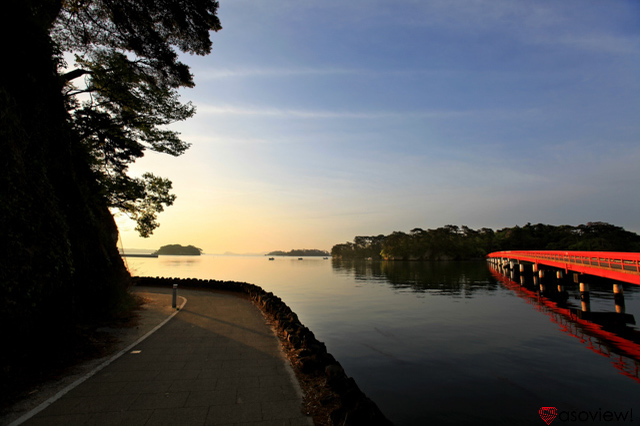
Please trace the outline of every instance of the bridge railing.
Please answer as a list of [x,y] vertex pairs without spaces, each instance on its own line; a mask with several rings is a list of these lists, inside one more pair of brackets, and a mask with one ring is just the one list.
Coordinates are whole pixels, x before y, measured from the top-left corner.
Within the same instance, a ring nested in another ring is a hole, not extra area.
[[516,258],[530,261],[535,263],[538,259],[560,263],[587,266],[631,272],[640,273],[640,253],[622,252],[573,251],[503,251],[490,253],[487,257],[497,257]]

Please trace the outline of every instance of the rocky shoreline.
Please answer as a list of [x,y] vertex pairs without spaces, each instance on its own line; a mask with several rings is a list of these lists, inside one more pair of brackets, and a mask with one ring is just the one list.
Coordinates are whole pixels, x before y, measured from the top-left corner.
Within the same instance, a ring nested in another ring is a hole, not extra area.
[[251,299],[271,322],[282,342],[284,350],[290,360],[300,384],[305,392],[305,409],[314,419],[316,425],[366,426],[392,424],[379,409],[376,404],[361,391],[353,378],[348,377],[341,365],[327,350],[325,344],[317,340],[313,332],[301,323],[295,313],[278,297],[254,284],[227,281],[150,277],[134,277],[134,285],[149,287],[172,287],[175,283],[180,288],[205,289],[238,293]]

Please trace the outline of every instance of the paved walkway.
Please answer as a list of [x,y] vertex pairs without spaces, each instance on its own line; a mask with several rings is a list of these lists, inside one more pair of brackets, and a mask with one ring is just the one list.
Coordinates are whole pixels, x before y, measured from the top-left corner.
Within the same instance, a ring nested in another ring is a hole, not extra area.
[[[301,413],[301,392],[289,365],[280,349],[280,343],[258,309],[249,301],[233,295],[202,291],[179,290],[179,295],[187,298],[187,303],[179,313],[149,337],[24,423],[28,425],[280,425],[285,426],[312,425],[312,420]],[[165,298],[170,289],[140,289]]]

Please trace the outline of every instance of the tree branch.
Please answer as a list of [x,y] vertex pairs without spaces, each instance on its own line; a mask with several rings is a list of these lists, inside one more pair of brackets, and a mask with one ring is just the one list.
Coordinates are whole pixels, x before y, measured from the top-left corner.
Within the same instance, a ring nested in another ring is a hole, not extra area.
[[76,69],[66,73],[61,76],[66,82],[69,82],[83,75],[88,74],[93,74],[91,73],[93,72],[78,68]]

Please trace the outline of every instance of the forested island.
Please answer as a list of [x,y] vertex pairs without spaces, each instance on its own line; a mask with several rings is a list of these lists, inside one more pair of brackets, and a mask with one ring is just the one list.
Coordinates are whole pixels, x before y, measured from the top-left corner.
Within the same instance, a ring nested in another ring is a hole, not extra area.
[[161,248],[152,254],[157,255],[181,255],[200,256],[203,250],[192,245],[184,246],[177,244],[171,244],[160,247]]
[[265,255],[271,256],[329,256],[330,254],[328,251],[316,249],[293,249],[288,252],[280,251],[273,251]]
[[331,254],[334,258],[349,259],[420,260],[456,260],[479,259],[491,252],[505,250],[568,250],[640,252],[640,235],[604,222],[590,222],[579,226],[563,225],[558,226],[541,224],[508,227],[495,231],[489,228],[483,228],[475,230],[465,226],[448,225],[435,229],[424,230],[420,228],[412,229],[409,233],[401,232],[394,232],[388,235],[368,236],[356,236],[354,241],[332,246]]

